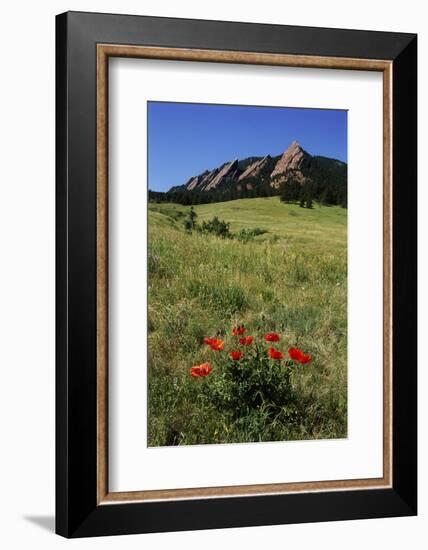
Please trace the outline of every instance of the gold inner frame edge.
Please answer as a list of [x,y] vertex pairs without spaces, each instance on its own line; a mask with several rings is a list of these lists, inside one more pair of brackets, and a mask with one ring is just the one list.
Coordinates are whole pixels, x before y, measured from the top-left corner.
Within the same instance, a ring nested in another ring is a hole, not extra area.
[[[96,188],[97,211],[96,215],[97,233],[96,253],[97,257],[97,335],[97,505],[105,505],[115,503],[231,497],[303,492],[386,488],[392,486],[392,279],[392,68],[392,61],[346,58],[198,49],[133,46],[114,44],[97,44],[97,128],[96,137],[97,165]],[[109,57],[126,57],[152,59],[282,66],[292,67],[376,71],[383,73],[383,477],[379,478],[300,482],[214,487],[118,492],[109,492],[108,485],[108,61]]]

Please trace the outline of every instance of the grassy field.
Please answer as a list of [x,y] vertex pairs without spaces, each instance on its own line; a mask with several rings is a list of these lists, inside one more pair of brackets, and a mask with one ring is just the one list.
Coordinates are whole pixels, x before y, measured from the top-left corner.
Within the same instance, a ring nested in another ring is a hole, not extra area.
[[[229,222],[232,233],[256,227],[266,231],[248,242],[185,231],[183,221],[188,207],[172,204],[149,204],[149,446],[285,440],[347,437],[347,209],[315,205],[311,210],[280,202],[278,197],[249,199],[195,206],[198,224],[217,216]],[[241,324],[256,338],[271,330],[282,334],[277,347],[285,352],[293,345],[312,355],[312,362],[294,367],[290,383],[291,391],[288,401],[275,408],[263,398],[257,405],[232,409],[232,398],[224,388],[228,379],[219,352],[214,352],[202,342],[205,336],[222,338],[225,342],[225,352],[234,346],[231,328]],[[194,379],[189,374],[190,367],[207,361],[213,365],[213,374],[203,379]]]

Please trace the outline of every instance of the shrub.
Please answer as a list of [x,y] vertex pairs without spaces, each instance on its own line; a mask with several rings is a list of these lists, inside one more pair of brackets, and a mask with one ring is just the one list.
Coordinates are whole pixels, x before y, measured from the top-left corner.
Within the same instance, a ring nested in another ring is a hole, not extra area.
[[256,228],[248,229],[241,229],[241,231],[240,232],[236,234],[236,238],[240,241],[245,242],[247,242],[254,239],[256,236],[261,235],[267,233],[267,230],[259,228],[260,227],[254,227]]
[[212,360],[191,368],[190,373],[193,377],[206,379],[201,383],[199,400],[204,403],[213,406],[222,411],[228,411],[233,419],[241,418],[252,414],[262,408],[267,415],[274,417],[286,410],[288,415],[295,409],[295,399],[292,382],[293,373],[297,365],[309,363],[312,358],[297,348],[290,348],[286,359],[286,354],[278,349],[280,335],[276,333],[266,333],[263,339],[243,335],[244,327],[240,327],[239,333],[234,329],[235,338],[228,347],[222,339],[205,337],[204,341],[211,349],[213,353]]
[[220,219],[216,216],[208,221],[204,221],[201,226],[201,232],[213,234],[220,237],[225,238],[231,237],[230,228],[230,223]]
[[183,223],[186,231],[190,232],[195,229],[197,224],[196,223],[197,214],[194,209],[192,205],[190,209],[187,213],[187,216]]

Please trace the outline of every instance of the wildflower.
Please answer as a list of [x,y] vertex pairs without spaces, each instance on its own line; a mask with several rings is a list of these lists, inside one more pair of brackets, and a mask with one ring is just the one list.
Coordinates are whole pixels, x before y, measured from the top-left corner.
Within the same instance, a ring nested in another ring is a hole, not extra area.
[[244,356],[244,352],[242,352],[237,350],[233,350],[230,352],[230,356],[234,361],[239,360]]
[[244,334],[246,329],[244,329],[246,328],[242,325],[235,328],[233,328],[232,332],[233,336],[242,335]]
[[203,342],[210,346],[212,350],[216,351],[220,351],[223,350],[224,346],[224,341],[220,339],[205,337]]
[[190,370],[190,374],[194,377],[204,377],[209,375],[212,371],[212,367],[211,367],[210,363],[206,362],[208,363],[203,363],[199,365],[195,366],[193,366]]
[[215,351],[220,351],[224,349],[224,341],[220,339],[213,339],[210,345],[211,349]]
[[300,364],[305,364],[311,361],[312,357],[308,354],[306,354],[301,350],[298,348],[289,348],[288,352],[292,360],[302,363]]
[[239,341],[241,345],[247,345],[245,346],[251,345],[254,339],[253,336],[248,336],[240,339]]
[[270,332],[265,335],[265,340],[269,342],[277,342],[280,340],[280,336],[276,333],[274,332]]
[[283,353],[276,349],[272,347],[268,349],[268,353],[269,355],[272,359],[276,359],[281,360],[283,357]]

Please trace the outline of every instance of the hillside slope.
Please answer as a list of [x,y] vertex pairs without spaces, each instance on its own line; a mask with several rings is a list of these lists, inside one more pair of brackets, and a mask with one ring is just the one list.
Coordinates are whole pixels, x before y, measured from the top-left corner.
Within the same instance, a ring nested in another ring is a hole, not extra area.
[[[230,223],[234,233],[243,228],[261,228],[267,232],[248,242],[185,231],[183,223],[190,208],[175,204],[149,204],[149,250],[148,261],[149,283],[148,313],[149,331],[149,391],[148,446],[275,441],[347,437],[347,383],[347,283],[346,210],[337,207],[304,209],[281,202],[278,197],[236,200],[231,202],[194,206],[198,224],[216,215]],[[207,390],[221,387],[219,356],[202,343],[205,336],[224,338],[231,345],[231,327],[245,324],[248,333],[260,339],[268,331],[281,332],[280,350],[297,345],[313,356],[311,363],[297,369],[293,382],[296,398],[292,413],[286,410],[273,419],[266,409],[257,409],[237,419],[201,396],[201,384],[189,375],[190,368],[206,361],[213,362],[213,374],[204,386]]]

